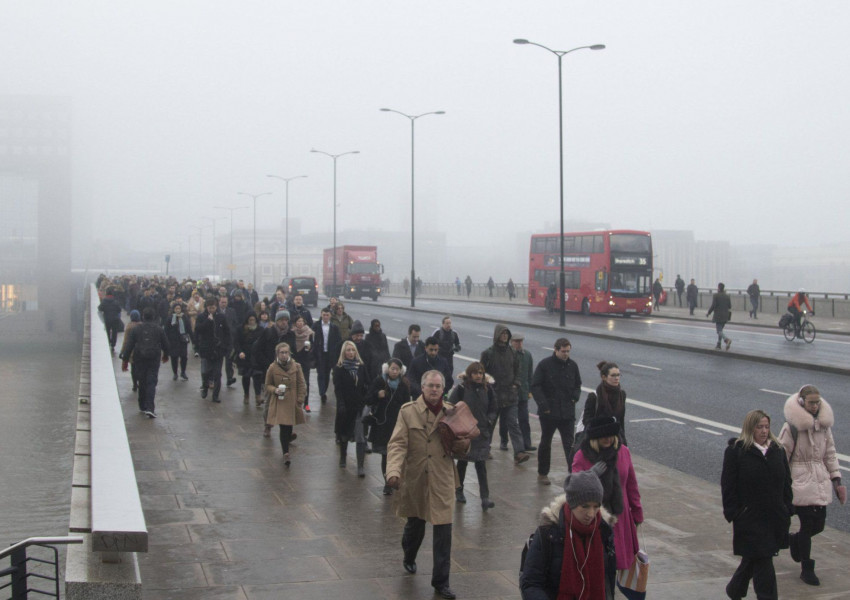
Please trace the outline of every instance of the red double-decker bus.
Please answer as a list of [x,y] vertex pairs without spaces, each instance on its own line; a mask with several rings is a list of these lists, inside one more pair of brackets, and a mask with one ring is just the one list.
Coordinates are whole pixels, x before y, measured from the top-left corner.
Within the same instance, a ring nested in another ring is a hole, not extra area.
[[[603,231],[564,233],[565,310],[585,313],[603,313],[628,315],[637,314],[650,315],[652,306],[651,290],[652,282],[652,245],[650,232],[629,230],[607,230]],[[558,294],[561,265],[561,251],[558,233],[532,235],[530,247],[528,301],[533,305],[546,307],[550,310],[561,310]]]

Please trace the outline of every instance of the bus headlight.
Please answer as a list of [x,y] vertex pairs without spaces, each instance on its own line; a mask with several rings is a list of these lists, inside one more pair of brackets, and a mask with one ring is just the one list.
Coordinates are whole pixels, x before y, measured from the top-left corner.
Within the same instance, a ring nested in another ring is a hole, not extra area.
[[613,307],[617,303],[615,303],[612,298],[611,300],[609,300],[608,304]]

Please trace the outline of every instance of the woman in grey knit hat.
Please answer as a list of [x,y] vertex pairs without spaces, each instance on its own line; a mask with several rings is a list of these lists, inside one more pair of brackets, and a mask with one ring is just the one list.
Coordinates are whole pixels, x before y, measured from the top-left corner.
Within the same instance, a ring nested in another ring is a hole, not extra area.
[[598,475],[605,467],[601,465],[590,470],[569,475],[564,484],[565,494],[560,496],[541,512],[540,524],[529,542],[527,555],[520,575],[520,588],[523,600],[548,600],[565,598],[575,600],[613,600],[616,567],[613,533],[607,520],[610,515],[602,507],[603,488]]

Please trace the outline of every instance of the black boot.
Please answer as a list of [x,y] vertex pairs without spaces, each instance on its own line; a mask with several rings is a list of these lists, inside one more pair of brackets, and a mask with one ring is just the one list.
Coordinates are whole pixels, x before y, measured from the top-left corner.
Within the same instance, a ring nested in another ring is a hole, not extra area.
[[362,443],[358,442],[356,445],[357,473],[358,477],[365,478],[365,468],[364,468],[366,449],[366,443]]
[[799,543],[798,534],[796,533],[789,536],[789,548],[790,554],[792,558],[795,562],[801,562],[801,558],[799,548]]
[[346,468],[347,448],[347,442],[341,440],[339,443],[340,450],[339,451],[340,456],[339,463],[339,468]]
[[482,498],[481,501],[482,510],[486,512],[489,508],[492,508],[496,505],[493,501],[488,498]]
[[456,488],[456,502],[465,504],[467,501],[463,491],[463,486]]
[[814,560],[804,560],[802,562],[802,570],[800,576],[801,580],[808,585],[819,586],[820,582],[814,570],[815,564]]

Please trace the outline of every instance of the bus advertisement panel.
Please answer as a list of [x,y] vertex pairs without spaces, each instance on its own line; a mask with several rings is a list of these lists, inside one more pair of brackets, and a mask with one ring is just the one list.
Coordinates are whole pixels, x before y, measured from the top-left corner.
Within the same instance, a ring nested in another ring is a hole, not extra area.
[[[565,233],[563,257],[565,276],[564,309],[588,314],[593,313],[630,315],[635,314],[650,315],[652,306],[652,246],[650,232],[629,230],[608,230],[602,231]],[[559,234],[533,234],[530,246],[528,300],[534,306],[545,306],[549,311],[560,310],[558,294],[561,265],[561,251]]]

